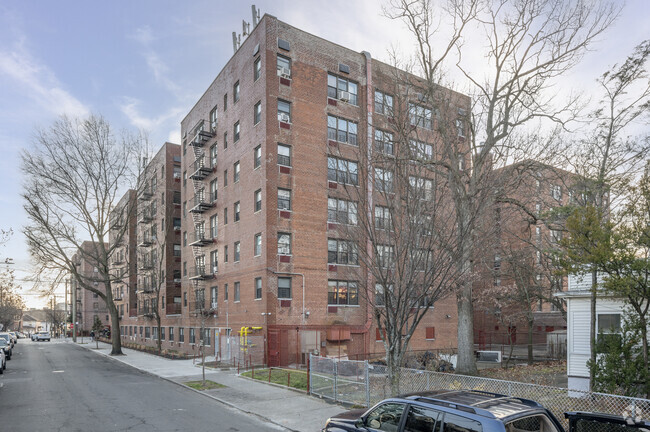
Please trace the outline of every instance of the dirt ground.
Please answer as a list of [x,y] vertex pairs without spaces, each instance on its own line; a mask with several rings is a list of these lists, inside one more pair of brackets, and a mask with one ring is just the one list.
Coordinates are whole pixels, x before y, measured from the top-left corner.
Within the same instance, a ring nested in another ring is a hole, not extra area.
[[566,361],[553,361],[551,362],[542,362],[531,365],[523,364],[511,365],[506,369],[493,364],[491,367],[480,368],[479,373],[481,377],[489,378],[552,386],[567,388]]

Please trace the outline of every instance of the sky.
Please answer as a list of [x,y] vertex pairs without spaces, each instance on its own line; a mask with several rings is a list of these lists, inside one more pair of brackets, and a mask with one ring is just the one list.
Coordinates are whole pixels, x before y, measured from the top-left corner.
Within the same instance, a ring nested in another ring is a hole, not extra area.
[[[27,223],[20,196],[22,181],[20,170],[20,152],[32,146],[35,129],[47,127],[61,115],[83,117],[90,113],[104,115],[115,129],[146,130],[153,148],[157,148],[166,141],[180,143],[180,122],[233,54],[232,31],[242,32],[242,20],[251,21],[251,3],[219,0],[200,0],[188,1],[152,0],[97,2],[76,0],[40,1],[0,2],[0,198],[0,229],[12,229],[14,233],[10,241],[0,247],[0,261],[11,257],[27,306],[41,307],[45,301],[28,290],[30,284],[25,280],[31,270],[28,251],[21,230]],[[388,61],[388,51],[393,47],[406,54],[412,45],[403,24],[383,17],[380,0],[274,0],[255,2],[262,15],[266,13],[303,30],[357,51],[369,51],[375,58]],[[650,0],[629,0],[620,17],[565,80],[565,85],[588,93],[596,78],[615,63],[623,61],[636,45],[650,36]]]

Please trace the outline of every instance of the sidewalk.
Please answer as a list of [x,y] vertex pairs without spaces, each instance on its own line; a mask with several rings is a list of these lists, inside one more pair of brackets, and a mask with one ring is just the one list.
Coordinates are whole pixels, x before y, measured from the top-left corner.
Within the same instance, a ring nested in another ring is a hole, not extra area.
[[[346,409],[300,392],[236,376],[236,372],[210,369],[206,368],[206,378],[227,387],[199,392],[224,404],[244,412],[255,415],[291,431],[319,432],[329,417]],[[188,381],[201,380],[201,368],[191,360],[172,360],[123,347],[124,356],[109,356],[111,348],[109,344],[99,342],[99,349],[95,349],[95,342],[78,346],[121,362],[140,370],[178,384]]]

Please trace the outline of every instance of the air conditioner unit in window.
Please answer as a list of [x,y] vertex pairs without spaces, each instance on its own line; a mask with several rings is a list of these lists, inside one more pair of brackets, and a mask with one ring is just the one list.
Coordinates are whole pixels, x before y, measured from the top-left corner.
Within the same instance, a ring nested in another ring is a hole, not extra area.
[[179,173],[174,173],[173,176],[174,179],[179,179],[181,178],[181,174]]
[[278,117],[281,122],[287,122],[287,124],[290,120],[290,118],[288,114],[284,113],[279,113]]
[[283,67],[281,67],[277,69],[277,75],[284,78],[290,78],[291,76],[291,72],[289,68]]
[[339,91],[339,98],[340,100],[345,102],[349,102],[351,97],[350,93],[346,91]]
[[179,278],[174,278],[174,283],[181,283],[181,279]]
[[181,227],[179,226],[174,226],[174,231],[181,231]]

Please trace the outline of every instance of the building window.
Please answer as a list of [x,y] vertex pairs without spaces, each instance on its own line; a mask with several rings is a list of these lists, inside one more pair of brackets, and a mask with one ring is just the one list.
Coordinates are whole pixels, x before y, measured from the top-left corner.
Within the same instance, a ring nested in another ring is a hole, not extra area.
[[393,266],[394,247],[389,245],[380,245],[382,244],[376,246],[377,252],[376,256],[379,266],[383,268],[389,268]]
[[260,78],[261,74],[261,57],[259,57],[255,59],[254,64],[254,81],[256,81]]
[[410,121],[411,125],[417,126],[429,129],[432,129],[433,124],[432,117],[432,110],[418,105],[413,104],[409,104],[409,113]]
[[603,352],[601,347],[609,341],[613,340],[620,339],[621,325],[621,315],[616,313],[610,314],[597,314],[597,329],[598,333],[597,337],[598,345],[597,352]]
[[204,347],[205,346],[211,346],[210,329],[206,328],[204,328],[201,337],[201,341]]
[[542,238],[541,233],[541,227],[537,226],[536,227],[535,229],[536,233],[536,239],[537,243],[541,243]]
[[551,241],[553,244],[557,244],[561,241],[562,237],[562,231],[558,230],[553,230],[553,228],[550,232]]
[[328,180],[344,184],[358,185],[358,167],[357,162],[340,159],[332,157],[328,157]]
[[[173,166],[172,172],[173,174],[173,178],[176,179],[180,179],[181,177],[181,167],[179,166]],[[180,201],[179,202],[180,204]]]
[[185,170],[183,173],[183,185],[185,188],[187,181],[187,173]]
[[391,171],[386,170],[378,168],[375,168],[375,187],[377,191],[387,193],[393,193],[393,176]]
[[169,327],[169,341],[174,341],[174,327]]
[[429,200],[433,199],[433,180],[414,176],[409,176],[409,182],[411,189],[411,193],[417,198],[423,200]]
[[375,144],[376,151],[383,154],[390,155],[394,155],[393,133],[391,133],[376,129],[374,134]]
[[229,261],[228,250],[228,246],[226,245],[224,245],[224,262],[228,262]]
[[430,340],[435,340],[435,327],[426,327],[425,330],[425,339]]
[[218,122],[218,116],[217,107],[215,106],[210,112],[210,127],[212,132],[215,132],[217,128]]
[[179,328],[179,343],[184,343],[184,328],[180,327]]
[[236,143],[239,141],[240,137],[240,122],[238,121],[234,124],[233,129],[234,142]]
[[465,128],[464,125],[464,121],[461,119],[457,119],[456,121],[456,125],[457,133],[458,137],[465,137],[465,131],[464,133]]
[[239,302],[240,300],[240,282],[234,282],[234,300],[235,302]]
[[224,284],[224,301],[228,301],[228,284],[226,284],[228,283]]
[[259,233],[254,236],[254,256],[259,256],[261,255],[262,241],[262,237],[261,233]]
[[433,155],[433,149],[432,145],[421,141],[415,140],[410,140],[410,150],[413,157],[420,159],[428,159],[426,160],[432,159]]
[[393,97],[384,93],[380,91],[375,91],[374,104],[375,112],[389,116],[392,115],[393,109]]
[[228,223],[228,209],[226,206],[224,209],[224,225],[227,225]]
[[211,309],[216,310],[218,307],[218,288],[217,286],[213,286],[212,288],[211,286]]
[[328,305],[358,305],[358,286],[357,282],[329,280],[328,283]]
[[357,203],[355,202],[334,198],[328,198],[328,222],[332,223],[336,223],[356,225],[357,223]]
[[210,259],[211,273],[213,274],[217,274],[218,272],[218,252],[219,251],[215,250],[210,252]]
[[240,260],[240,242],[238,241],[234,243],[234,262],[239,262]]
[[262,297],[262,279],[261,277],[257,277],[254,282],[255,288],[255,299],[261,299]]
[[354,265],[358,265],[358,253],[356,244],[352,241],[336,239],[328,239],[328,264]]
[[291,147],[282,144],[278,144],[278,164],[280,165],[287,166],[291,166]]
[[261,120],[261,101],[259,101],[255,104],[254,109],[254,123],[255,125],[259,123]]
[[150,339],[151,337],[151,328],[149,327],[145,327],[145,339]]
[[233,181],[236,183],[239,182],[240,176],[240,165],[239,161],[238,161],[234,163]]
[[291,121],[291,103],[289,102],[278,99],[278,120],[281,122],[290,123]]
[[224,112],[226,112],[228,107],[228,96],[226,92],[223,97],[223,106]]
[[358,84],[343,78],[328,73],[328,97],[341,100],[349,103],[353,105],[358,105],[358,100],[357,96],[358,92]]
[[328,115],[328,139],[353,145],[358,145],[357,138],[357,123],[340,118]]
[[278,233],[278,255],[291,255],[291,233]]
[[279,277],[278,280],[278,299],[291,299],[291,278]]
[[550,193],[552,198],[558,201],[560,201],[562,197],[561,188],[561,186],[557,185],[553,185],[552,184]]
[[225,149],[227,149],[228,145],[228,137],[227,132],[224,132],[223,141],[224,150]]
[[211,180],[210,183],[209,187],[210,192],[209,201],[212,202],[216,201],[218,196],[218,179],[214,178],[216,179]]
[[212,168],[216,168],[218,160],[217,156],[217,152],[218,148],[216,143],[211,146],[209,151],[210,157],[210,165]]
[[261,211],[262,207],[262,192],[260,188],[259,190],[255,191],[254,194],[254,212],[256,212]]
[[234,103],[238,102],[240,98],[240,84],[238,80],[234,85],[233,88],[233,97]]
[[225,170],[224,171],[224,187],[228,186],[228,173],[227,169]]
[[390,209],[387,207],[379,206],[375,206],[375,229],[391,230],[392,226],[391,221]]
[[291,77],[291,60],[288,58],[277,54],[277,74],[282,77],[289,78]]
[[262,155],[261,150],[261,146],[262,145],[258,146],[254,149],[254,169],[259,168],[261,165],[261,159]]
[[286,189],[278,189],[278,200],[277,204],[279,210],[291,210],[291,191]]
[[183,276],[187,276],[187,263],[185,260],[183,263]]
[[183,232],[183,245],[184,247],[187,246],[187,232],[185,232],[187,231]]
[[240,202],[236,202],[234,205],[234,221],[237,222],[240,220]]
[[176,257],[180,257],[181,255],[181,245],[179,244],[174,244],[173,247],[173,255]]
[[196,343],[195,334],[195,328],[190,328],[189,331],[189,342],[190,344],[194,344]]

